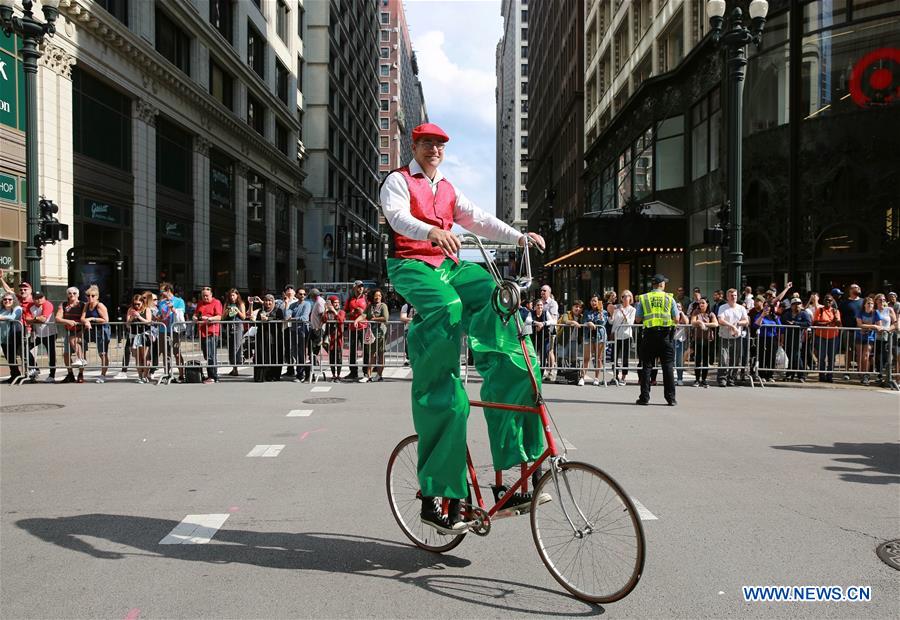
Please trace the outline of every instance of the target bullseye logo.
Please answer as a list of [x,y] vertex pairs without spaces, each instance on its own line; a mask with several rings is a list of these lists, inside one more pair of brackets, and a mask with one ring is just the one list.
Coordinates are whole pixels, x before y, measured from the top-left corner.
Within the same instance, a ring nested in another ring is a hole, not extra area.
[[850,93],[854,102],[860,107],[870,107],[900,102],[900,48],[880,48],[867,54],[855,65],[851,74],[850,85]]

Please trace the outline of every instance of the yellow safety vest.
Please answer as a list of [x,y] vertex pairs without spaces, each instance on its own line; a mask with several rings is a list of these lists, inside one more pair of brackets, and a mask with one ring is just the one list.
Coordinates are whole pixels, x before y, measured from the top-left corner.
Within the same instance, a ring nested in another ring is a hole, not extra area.
[[657,290],[639,296],[639,300],[641,305],[642,315],[642,324],[647,328],[674,327],[676,322],[671,317],[674,300],[673,295]]

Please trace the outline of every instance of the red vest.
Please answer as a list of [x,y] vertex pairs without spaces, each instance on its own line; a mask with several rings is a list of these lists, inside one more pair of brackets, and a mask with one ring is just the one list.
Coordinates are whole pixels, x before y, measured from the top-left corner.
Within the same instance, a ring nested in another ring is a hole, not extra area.
[[[413,176],[407,166],[394,171],[401,174],[406,181],[410,196],[410,207],[412,216],[420,221],[449,231],[454,223],[454,213],[457,193],[448,180],[442,179],[437,186],[437,191],[433,194],[429,180],[422,174]],[[395,232],[394,237],[394,257],[420,260],[435,267],[439,266],[446,257],[442,250],[432,244],[429,240],[415,240]],[[458,263],[457,256],[449,257]]]

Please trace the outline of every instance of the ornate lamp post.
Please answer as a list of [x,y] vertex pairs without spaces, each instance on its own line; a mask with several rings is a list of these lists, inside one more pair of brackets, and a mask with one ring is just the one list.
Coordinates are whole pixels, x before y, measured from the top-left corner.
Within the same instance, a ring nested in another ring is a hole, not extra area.
[[765,0],[752,0],[749,5],[751,24],[749,28],[743,25],[743,13],[739,7],[734,7],[726,24],[726,0],[707,0],[707,9],[713,41],[726,50],[726,67],[729,91],[729,104],[727,108],[727,198],[731,206],[731,223],[728,284],[738,288],[742,286],[742,170],[742,98],[747,61],[747,46],[752,43],[760,45],[769,3]]
[[58,16],[58,8],[59,0],[42,0],[41,6],[46,22],[42,23],[34,17],[32,0],[22,0],[23,17],[14,17],[13,12],[15,0],[0,0],[0,27],[7,37],[17,34],[22,38],[21,52],[23,59],[26,95],[26,166],[27,188],[27,235],[26,258],[28,277],[36,290],[41,290],[41,248],[43,244],[39,198],[38,143],[37,136],[37,99],[36,88],[38,65],[38,60],[42,54],[38,48],[47,34],[51,36],[56,32],[55,23]]

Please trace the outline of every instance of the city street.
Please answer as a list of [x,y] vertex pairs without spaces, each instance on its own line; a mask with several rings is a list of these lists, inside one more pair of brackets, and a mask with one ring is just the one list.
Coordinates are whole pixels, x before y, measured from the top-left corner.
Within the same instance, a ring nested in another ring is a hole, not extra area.
[[[572,598],[551,578],[535,550],[527,517],[498,521],[486,539],[472,535],[446,555],[431,555],[409,545],[391,515],[385,494],[385,464],[396,442],[412,432],[408,380],[394,378],[379,384],[255,384],[247,382],[157,387],[126,383],[9,387],[2,389],[0,603],[3,618],[271,618],[372,617],[379,618],[584,617],[685,617],[897,618],[900,575],[876,558],[875,547],[900,535],[900,394],[877,390],[772,388],[679,389],[677,409],[663,406],[661,387],[654,389],[650,407],[634,407],[637,388],[546,386],[545,393],[572,460],[590,461],[614,476],[641,506],[647,545],[645,572],[635,591],[621,602],[595,607]],[[871,586],[871,603],[750,603],[742,601],[742,585]],[[477,464],[488,465],[485,426],[481,412],[472,412],[469,441]],[[190,514],[195,527],[177,526]]]

